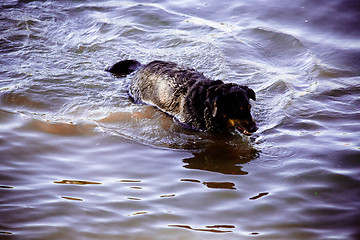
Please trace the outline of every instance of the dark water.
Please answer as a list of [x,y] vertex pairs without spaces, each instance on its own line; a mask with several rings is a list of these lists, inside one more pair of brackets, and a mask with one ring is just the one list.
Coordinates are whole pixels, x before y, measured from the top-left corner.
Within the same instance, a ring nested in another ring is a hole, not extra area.
[[[260,1],[137,1],[5,1],[0,6],[0,239],[147,239],[360,239],[360,5],[358,1],[312,1]],[[172,61],[197,69],[210,78],[248,85],[257,92],[257,101],[253,103],[253,114],[259,126],[258,132],[250,138],[237,135],[214,135],[186,130],[160,111],[148,106],[135,105],[128,100],[127,89],[130,78],[118,79],[103,70],[119,60],[133,58],[145,63],[157,59]]]

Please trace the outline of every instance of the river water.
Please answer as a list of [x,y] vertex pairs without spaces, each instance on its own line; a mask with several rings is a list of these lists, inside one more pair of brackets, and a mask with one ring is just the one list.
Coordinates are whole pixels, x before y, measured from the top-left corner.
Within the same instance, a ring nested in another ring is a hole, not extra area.
[[[0,239],[56,240],[61,239],[128,239],[139,240],[180,239],[360,239],[360,10],[358,2],[341,0],[323,1],[304,0],[246,1],[185,0],[181,1],[28,1],[4,0],[0,5]],[[196,69],[210,78],[247,85],[256,91],[257,101],[252,102],[253,115],[260,129],[251,138],[235,134],[219,135],[185,130],[165,114],[149,106],[136,105],[129,100],[127,90],[131,77],[117,78],[103,70],[122,59],[136,59],[144,64],[156,59],[176,62]]]

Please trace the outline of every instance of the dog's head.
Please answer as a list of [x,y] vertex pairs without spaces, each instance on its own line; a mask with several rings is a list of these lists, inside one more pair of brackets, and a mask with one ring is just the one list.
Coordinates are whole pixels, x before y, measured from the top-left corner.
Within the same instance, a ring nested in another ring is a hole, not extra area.
[[235,84],[220,84],[220,85],[212,87],[208,92],[206,101],[205,118],[207,129],[211,131],[221,131],[235,128],[242,133],[249,136],[258,129],[254,120],[251,115],[251,106],[248,99],[256,100],[255,92],[246,86],[242,86]]

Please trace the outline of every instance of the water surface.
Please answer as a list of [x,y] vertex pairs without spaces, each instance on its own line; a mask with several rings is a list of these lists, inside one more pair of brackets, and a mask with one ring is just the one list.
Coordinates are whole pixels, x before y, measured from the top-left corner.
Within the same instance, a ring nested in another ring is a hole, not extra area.
[[[283,239],[360,239],[360,210],[360,54],[359,5],[354,1],[257,1],[92,1],[14,1],[0,3],[0,239],[7,239]],[[136,59],[143,63],[158,59],[176,62],[203,72],[207,77],[250,86],[257,93],[257,101],[252,102],[253,113],[260,129],[251,138],[236,134],[218,135],[186,130],[161,111],[145,105],[136,105],[129,100],[127,90],[131,77],[117,78],[103,70],[122,59]]]

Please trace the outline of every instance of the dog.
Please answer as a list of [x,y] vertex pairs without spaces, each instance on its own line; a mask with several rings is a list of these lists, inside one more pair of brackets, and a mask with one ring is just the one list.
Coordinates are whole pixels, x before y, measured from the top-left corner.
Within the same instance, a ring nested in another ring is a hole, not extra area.
[[225,83],[220,80],[210,80],[201,73],[193,69],[181,66],[175,63],[160,61],[153,61],[144,65],[135,60],[125,60],[117,63],[106,70],[111,73],[123,77],[133,72],[135,72],[132,78],[128,92],[131,99],[136,103],[140,103],[152,105],[175,118],[186,127],[192,129],[200,131],[219,132],[231,131],[235,129],[246,135],[250,136],[258,129],[254,120],[251,115],[251,106],[248,99],[256,100],[255,92],[248,87],[232,83]]

